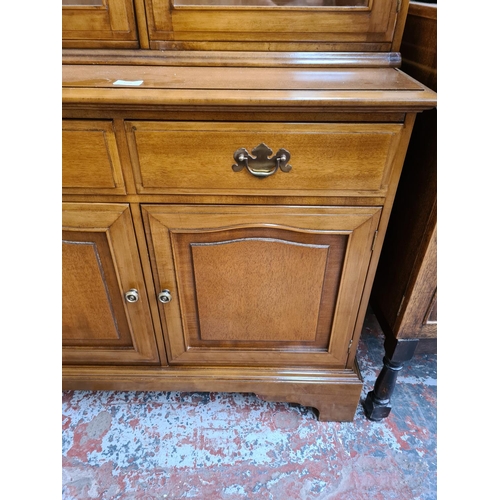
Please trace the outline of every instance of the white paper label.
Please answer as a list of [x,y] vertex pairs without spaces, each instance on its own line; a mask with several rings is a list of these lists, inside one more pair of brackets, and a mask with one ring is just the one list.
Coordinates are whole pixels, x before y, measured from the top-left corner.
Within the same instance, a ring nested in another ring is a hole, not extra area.
[[121,80],[117,80],[112,84],[115,85],[134,86],[138,86],[142,84],[143,82],[143,80],[131,81]]

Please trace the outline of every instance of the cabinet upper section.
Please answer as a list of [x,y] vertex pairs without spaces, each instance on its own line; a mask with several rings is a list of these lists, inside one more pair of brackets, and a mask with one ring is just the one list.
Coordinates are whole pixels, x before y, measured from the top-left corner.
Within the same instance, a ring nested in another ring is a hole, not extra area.
[[381,52],[398,51],[409,0],[62,0],[63,18],[63,48],[135,48],[164,50],[326,51]]
[[84,48],[139,48],[139,39],[133,0],[62,0],[62,33],[63,47]]

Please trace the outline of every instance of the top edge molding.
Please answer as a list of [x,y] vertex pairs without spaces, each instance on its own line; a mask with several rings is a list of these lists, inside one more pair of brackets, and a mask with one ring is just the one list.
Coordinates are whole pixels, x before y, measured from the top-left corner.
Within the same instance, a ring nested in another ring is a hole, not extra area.
[[367,68],[386,67],[397,68],[401,67],[401,54],[397,52],[261,52],[193,51],[126,50],[98,50],[62,49],[62,65],[126,65],[171,66],[239,67],[295,67],[299,68],[310,67],[333,68]]

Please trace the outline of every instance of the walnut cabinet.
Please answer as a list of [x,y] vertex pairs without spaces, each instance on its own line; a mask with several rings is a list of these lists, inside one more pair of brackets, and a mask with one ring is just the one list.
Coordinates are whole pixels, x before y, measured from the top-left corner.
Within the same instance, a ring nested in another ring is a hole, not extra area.
[[[379,0],[349,2],[310,8],[299,3],[284,9],[243,2],[243,6],[198,2],[164,2],[134,1],[135,32],[142,48],[109,49],[102,30],[63,53],[62,166],[63,212],[63,386],[67,389],[224,391],[253,392],[264,399],[293,402],[317,408],[320,420],[353,420],[363,384],[354,356],[396,190],[416,114],[435,106],[435,93],[398,69],[397,38],[407,5]],[[221,29],[239,15],[249,21],[262,12],[262,29],[271,18],[281,19],[285,11],[302,22],[300,33],[288,28],[272,35],[250,29],[246,35]],[[318,47],[349,43],[365,51],[356,54],[318,51]],[[194,20],[213,19],[212,39]],[[265,42],[290,50],[258,52]],[[255,51],[240,51],[238,40],[249,42]],[[368,17],[365,25],[354,26],[355,17]],[[294,43],[308,47],[309,52],[294,52]],[[120,2],[103,1],[110,13]]]

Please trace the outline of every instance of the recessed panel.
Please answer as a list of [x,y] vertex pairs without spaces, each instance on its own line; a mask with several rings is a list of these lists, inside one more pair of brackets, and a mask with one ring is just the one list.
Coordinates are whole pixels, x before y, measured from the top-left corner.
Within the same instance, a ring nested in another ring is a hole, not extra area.
[[110,257],[104,234],[96,234],[72,233],[66,232],[66,239],[63,239],[62,256],[63,273],[62,288],[62,320],[63,326],[62,330],[63,344],[67,346],[113,345],[120,346],[131,345],[130,334],[115,273],[110,261]]
[[185,324],[187,345],[192,348],[229,349],[240,347],[287,350],[302,349],[321,352],[326,352],[331,341],[331,329],[348,238],[345,234],[317,234],[305,232],[295,232],[282,228],[256,228],[248,227],[215,231],[177,232],[172,235],[180,294],[180,305]]
[[199,315],[201,340],[260,341],[289,342],[294,341],[313,342],[316,337],[328,252],[328,245],[309,245],[268,238],[245,238],[239,240],[191,244],[195,279],[196,299]]
[[94,121],[64,120],[62,135],[62,182],[63,192],[69,194],[73,193],[92,194],[96,192],[103,194],[125,194],[123,179],[117,144],[112,121]]

